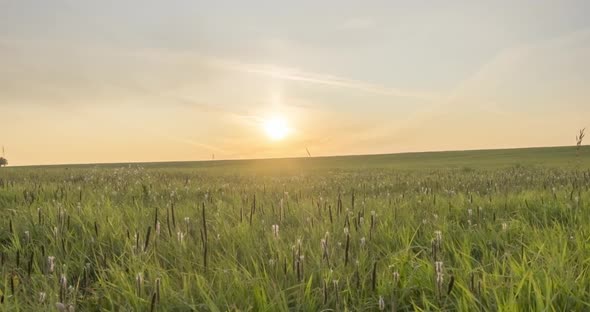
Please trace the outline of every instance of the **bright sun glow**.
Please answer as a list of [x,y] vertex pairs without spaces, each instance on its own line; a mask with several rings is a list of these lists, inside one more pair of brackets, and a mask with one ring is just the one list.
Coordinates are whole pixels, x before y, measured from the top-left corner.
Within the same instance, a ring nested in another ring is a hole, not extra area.
[[283,118],[275,116],[265,120],[263,126],[267,136],[273,140],[281,140],[285,138],[289,133],[289,128],[287,122]]

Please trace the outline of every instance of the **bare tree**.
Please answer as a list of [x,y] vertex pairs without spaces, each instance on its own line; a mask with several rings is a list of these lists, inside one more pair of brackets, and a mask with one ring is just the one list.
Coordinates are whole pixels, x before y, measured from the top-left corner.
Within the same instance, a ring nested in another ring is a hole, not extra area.
[[583,139],[585,135],[585,128],[584,128],[580,130],[578,135],[576,137],[576,143],[577,153],[579,156],[580,149],[582,145]]

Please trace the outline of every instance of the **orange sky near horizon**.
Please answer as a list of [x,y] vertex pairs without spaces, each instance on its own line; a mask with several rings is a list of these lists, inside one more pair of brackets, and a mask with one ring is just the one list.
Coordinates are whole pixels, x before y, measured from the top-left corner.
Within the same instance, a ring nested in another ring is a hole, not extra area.
[[[183,2],[167,3],[134,1],[85,3],[63,0],[45,4],[27,0],[0,2],[0,145],[5,146],[9,165],[173,161],[218,159],[307,157],[306,147],[315,156],[573,145],[577,130],[590,125],[590,21],[586,17],[590,4],[585,1],[536,1],[480,3],[459,1],[431,4],[397,1],[372,1],[364,3],[302,1],[285,5],[262,1],[256,4]],[[289,133],[279,140],[267,133],[268,120],[278,116],[286,121]]]

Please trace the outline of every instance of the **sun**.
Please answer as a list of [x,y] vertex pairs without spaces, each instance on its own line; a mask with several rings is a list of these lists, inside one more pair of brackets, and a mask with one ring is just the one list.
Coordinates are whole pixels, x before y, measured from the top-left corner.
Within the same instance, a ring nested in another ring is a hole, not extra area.
[[284,139],[288,135],[290,131],[288,124],[284,118],[278,116],[274,116],[265,120],[263,124],[264,131],[269,138],[276,141]]

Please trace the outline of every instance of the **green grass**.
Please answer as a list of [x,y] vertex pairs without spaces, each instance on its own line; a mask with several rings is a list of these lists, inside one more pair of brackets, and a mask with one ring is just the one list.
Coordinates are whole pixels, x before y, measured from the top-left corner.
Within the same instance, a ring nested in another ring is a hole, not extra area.
[[[387,311],[396,310],[584,311],[590,309],[590,148],[584,147],[578,157],[572,147],[263,160],[0,168],[0,311],[54,311],[58,302],[75,306],[77,311],[227,311],[265,311],[378,310],[381,297]],[[436,283],[435,261],[442,261],[442,283]],[[441,231],[442,241],[433,247],[437,231]],[[52,273],[48,261],[49,256],[55,257]],[[273,224],[279,225],[278,237],[273,233]],[[60,286],[62,273],[66,287]]]

